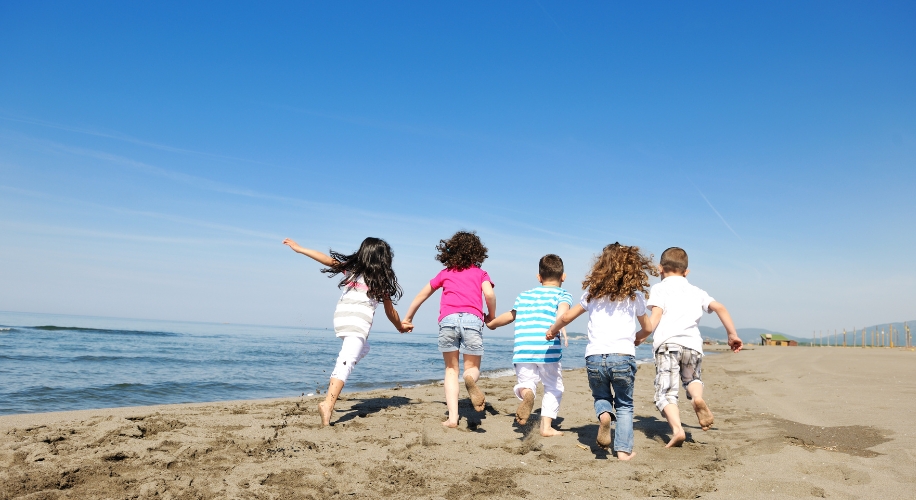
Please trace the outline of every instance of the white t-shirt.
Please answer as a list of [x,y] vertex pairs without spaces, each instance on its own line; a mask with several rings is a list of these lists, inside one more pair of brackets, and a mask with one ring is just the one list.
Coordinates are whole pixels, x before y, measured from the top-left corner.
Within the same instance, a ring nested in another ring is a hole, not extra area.
[[703,340],[698,325],[703,313],[710,313],[709,306],[714,300],[703,290],[690,284],[684,276],[670,276],[652,286],[647,304],[648,308],[659,307],[664,311],[661,319],[654,332],[653,350],[657,351],[660,346],[665,343],[675,343],[702,353]]
[[640,328],[636,318],[646,314],[646,299],[642,293],[637,292],[635,300],[628,298],[618,301],[611,301],[606,298],[594,299],[590,302],[586,301],[587,291],[580,298],[580,304],[589,313],[588,330],[588,336],[589,342],[586,348],[585,356],[605,354],[622,354],[635,355],[635,334]]

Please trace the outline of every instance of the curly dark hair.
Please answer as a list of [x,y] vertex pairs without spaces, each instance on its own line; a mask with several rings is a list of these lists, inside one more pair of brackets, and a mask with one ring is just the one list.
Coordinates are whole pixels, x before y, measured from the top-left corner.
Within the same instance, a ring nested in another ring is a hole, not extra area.
[[657,268],[652,263],[652,255],[647,257],[641,253],[639,248],[635,246],[623,246],[616,242],[604,247],[602,254],[597,257],[589,273],[582,284],[583,288],[588,290],[586,300],[590,302],[595,299],[606,298],[611,301],[616,301],[628,298],[635,298],[637,292],[647,293],[649,286],[649,275],[658,276]]
[[355,253],[348,255],[342,254],[333,250],[329,251],[331,257],[336,263],[320,271],[332,277],[338,274],[344,274],[338,286],[344,287],[356,281],[359,277],[363,277],[368,290],[367,295],[372,299],[383,301],[390,298],[395,303],[402,297],[403,291],[398,282],[392,266],[393,253],[388,243],[381,239],[368,236],[362,243]]
[[458,231],[452,237],[447,240],[441,240],[436,247],[438,253],[435,259],[442,263],[447,269],[460,270],[470,268],[471,266],[480,267],[484,261],[488,256],[487,251],[488,251],[474,231]]

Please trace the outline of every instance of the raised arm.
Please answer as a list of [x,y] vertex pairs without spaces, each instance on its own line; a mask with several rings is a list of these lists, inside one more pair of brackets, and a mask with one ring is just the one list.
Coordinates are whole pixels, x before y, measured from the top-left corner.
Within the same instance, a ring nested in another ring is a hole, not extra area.
[[384,299],[384,308],[386,315],[391,322],[400,333],[407,331],[403,326],[398,313],[390,299]]
[[558,310],[557,321],[546,331],[546,340],[552,340],[557,336],[558,332],[586,311],[580,304],[578,304],[560,315]]
[[412,320],[418,309],[434,292],[434,291],[429,283],[427,283],[416,296],[413,300],[401,324],[405,331],[412,331],[413,327]]
[[485,322],[490,322],[494,320],[496,308],[496,296],[492,284],[488,281],[484,281],[481,286],[488,310]]
[[290,238],[286,238],[282,243],[290,247],[294,251],[309,257],[326,266],[331,267],[337,263],[337,261],[325,254],[319,251],[302,247]]
[[718,302],[714,301],[710,303],[708,308],[711,312],[715,312],[719,318],[726,330],[728,339],[728,344],[733,351],[737,353],[743,348],[743,342],[738,336],[731,317],[724,305]]

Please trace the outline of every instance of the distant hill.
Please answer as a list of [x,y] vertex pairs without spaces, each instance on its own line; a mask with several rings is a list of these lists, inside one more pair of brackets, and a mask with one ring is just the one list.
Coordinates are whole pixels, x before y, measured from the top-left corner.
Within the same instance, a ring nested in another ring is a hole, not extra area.
[[[807,340],[797,337],[773,330],[757,328],[738,328],[737,333],[744,343],[760,343],[760,334],[766,334],[766,333],[783,335],[789,339],[801,342]],[[727,337],[727,332],[722,326],[715,328],[703,326],[699,326],[700,331],[703,338],[726,341]]]
[[[801,344],[809,344],[812,340],[812,336],[801,337],[787,334],[773,330],[762,329],[758,328],[740,328],[736,330],[745,343],[759,343],[761,334],[769,333],[783,335],[788,338],[797,341]],[[886,323],[864,327],[869,332],[875,330],[889,332],[889,326],[893,326],[895,332],[899,332],[897,339],[900,344],[904,343],[905,334],[904,322],[895,322],[897,323]],[[699,328],[703,337],[718,340],[727,340],[727,335],[723,326],[715,328],[704,326],[700,326]],[[916,320],[912,320],[905,323],[909,325],[911,332],[911,337],[916,344]],[[819,335],[831,335],[835,332],[823,330]],[[839,338],[842,339],[842,329],[837,329],[836,332]],[[847,334],[851,334],[854,328],[847,328]],[[862,328],[860,327],[855,330],[861,335]],[[852,342],[851,336],[847,339]]]

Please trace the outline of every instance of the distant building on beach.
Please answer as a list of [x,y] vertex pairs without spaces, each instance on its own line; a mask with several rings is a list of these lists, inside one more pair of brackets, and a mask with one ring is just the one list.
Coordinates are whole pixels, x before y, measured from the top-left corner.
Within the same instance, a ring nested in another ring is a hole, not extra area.
[[797,346],[798,342],[794,340],[789,339],[783,335],[775,334],[761,334],[761,344],[759,345],[765,346],[769,345],[778,346]]

